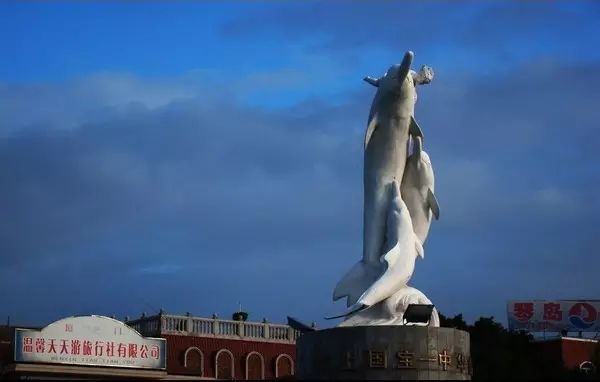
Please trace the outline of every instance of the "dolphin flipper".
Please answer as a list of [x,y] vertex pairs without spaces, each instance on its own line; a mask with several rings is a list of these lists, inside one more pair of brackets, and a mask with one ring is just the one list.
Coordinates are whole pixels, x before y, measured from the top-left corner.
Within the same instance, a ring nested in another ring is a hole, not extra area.
[[415,248],[417,252],[417,255],[421,257],[422,258],[424,258],[424,250],[421,242],[415,233],[414,237],[415,243]]
[[367,76],[363,78],[364,81],[372,85],[372,86],[379,87],[379,79],[376,79],[372,77],[368,76]]
[[409,134],[414,137],[421,137],[423,140],[423,133],[421,129],[415,119],[414,116],[411,116],[411,120],[409,126]]
[[364,148],[366,151],[366,149],[371,138],[377,126],[378,119],[378,115],[376,113],[371,119],[369,122],[366,133],[365,138]]
[[431,209],[434,216],[435,216],[436,220],[439,220],[439,214],[440,214],[438,201],[437,200],[430,187],[428,190],[427,199],[427,203],[428,205]]

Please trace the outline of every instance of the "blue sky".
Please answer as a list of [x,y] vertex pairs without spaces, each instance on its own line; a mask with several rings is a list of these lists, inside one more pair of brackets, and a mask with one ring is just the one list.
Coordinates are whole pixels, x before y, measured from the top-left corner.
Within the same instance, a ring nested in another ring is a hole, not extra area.
[[409,2],[291,1],[231,2],[0,2],[0,257],[0,290],[4,291],[0,314],[22,324],[43,324],[73,314],[137,315],[158,311],[229,316],[241,302],[252,318],[283,322],[286,315],[328,326],[321,317],[344,309],[330,298],[336,282],[362,253],[362,141],[373,89],[360,79],[381,74],[408,49],[415,51],[415,67],[429,63],[435,70],[434,82],[420,90],[416,112],[436,174],[436,193],[441,206],[441,220],[434,223],[411,284],[425,292],[444,314],[463,313],[469,321],[491,314],[504,322],[506,300],[520,298],[598,298],[600,203],[596,195],[600,180],[600,134],[597,129],[600,118],[600,6],[594,2]]

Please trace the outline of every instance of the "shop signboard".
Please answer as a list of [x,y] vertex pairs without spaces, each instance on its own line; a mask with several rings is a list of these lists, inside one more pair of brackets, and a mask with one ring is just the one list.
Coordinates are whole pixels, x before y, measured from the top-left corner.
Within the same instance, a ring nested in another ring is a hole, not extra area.
[[14,355],[16,362],[52,363],[79,365],[84,365],[154,369],[166,369],[166,340],[161,338],[147,338],[142,336],[136,331],[122,322],[108,317],[92,315],[69,317],[52,323],[40,330],[15,328]]
[[600,332],[600,300],[514,300],[508,302],[507,306],[508,324],[510,330],[526,330],[532,332],[540,332],[544,331],[559,332],[563,331],[582,332]]

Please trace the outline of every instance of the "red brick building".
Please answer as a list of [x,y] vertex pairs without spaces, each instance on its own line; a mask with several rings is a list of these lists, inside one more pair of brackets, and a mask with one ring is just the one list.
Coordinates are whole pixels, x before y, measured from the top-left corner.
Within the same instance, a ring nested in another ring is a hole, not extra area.
[[169,378],[186,377],[246,380],[247,379],[285,379],[294,375],[295,367],[295,342],[300,333],[287,325],[272,324],[265,322],[236,321],[211,318],[195,317],[190,315],[180,316],[161,313],[154,316],[146,317],[126,322],[144,336],[165,338],[167,342],[167,370]]
[[[137,341],[163,341],[159,367],[130,364],[122,364],[127,359],[118,359],[114,353],[111,359],[92,357],[73,356],[68,353],[67,340],[54,340],[62,335],[64,326],[83,318],[73,317],[57,321],[42,328],[18,329],[14,327],[0,327],[0,379],[56,378],[67,379],[71,378],[100,379],[116,378],[139,379],[233,379],[238,380],[291,379],[295,372],[295,342],[300,333],[287,325],[273,324],[266,322],[239,321],[200,317],[171,315],[162,312],[156,315],[123,322],[102,316],[85,316],[83,320],[99,324],[98,328],[111,326],[105,336],[94,330],[96,342],[106,345],[115,341],[120,341],[122,337],[112,338],[113,333],[130,333]],[[39,334],[48,336],[48,341],[64,342],[67,359],[62,359],[60,354],[43,354],[49,352],[42,349],[42,353],[26,348],[28,343],[19,333],[25,330],[32,336]]]
[[595,365],[595,354],[598,344],[598,340],[568,337],[550,339],[537,341],[536,345],[542,355],[548,360],[561,364],[567,369],[579,369],[586,370],[595,369],[600,365]]

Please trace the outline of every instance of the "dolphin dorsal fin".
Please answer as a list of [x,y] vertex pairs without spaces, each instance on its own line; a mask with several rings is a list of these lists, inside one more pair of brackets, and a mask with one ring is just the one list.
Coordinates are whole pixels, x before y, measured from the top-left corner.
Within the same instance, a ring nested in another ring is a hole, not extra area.
[[437,200],[431,188],[428,189],[427,198],[427,203],[432,212],[436,219],[437,220],[439,220],[439,214],[440,214],[438,201]]
[[415,119],[414,116],[411,116],[411,119],[409,127],[409,133],[413,138],[417,137],[421,137],[423,140],[423,133],[421,129]]
[[366,149],[371,138],[377,126],[378,116],[376,113],[371,119],[368,125],[365,137],[364,149],[366,150]]

